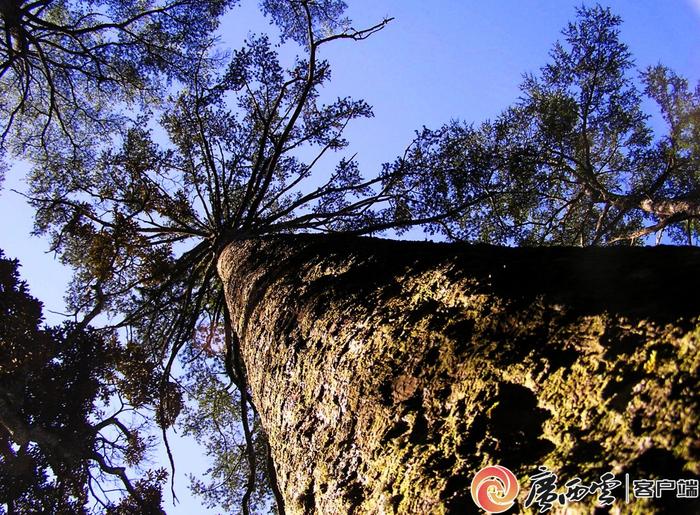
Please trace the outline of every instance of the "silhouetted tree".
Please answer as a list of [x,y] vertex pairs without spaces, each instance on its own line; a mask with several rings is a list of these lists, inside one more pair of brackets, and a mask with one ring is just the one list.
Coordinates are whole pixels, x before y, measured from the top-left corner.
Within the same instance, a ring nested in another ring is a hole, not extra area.
[[[137,424],[139,403],[130,403],[120,396],[117,387],[124,379],[128,364],[111,333],[90,328],[85,320],[52,328],[42,328],[42,305],[30,295],[26,284],[19,279],[17,261],[5,258],[0,251],[0,398],[0,502],[7,507],[7,513],[88,513],[93,503],[123,513],[161,513],[160,483],[166,478],[163,470],[147,471],[142,480],[134,482],[127,476],[126,467],[138,467],[149,444],[143,433],[146,423]],[[114,494],[105,495],[105,488],[128,494],[121,508],[114,506]],[[134,509],[123,511],[130,504]]]

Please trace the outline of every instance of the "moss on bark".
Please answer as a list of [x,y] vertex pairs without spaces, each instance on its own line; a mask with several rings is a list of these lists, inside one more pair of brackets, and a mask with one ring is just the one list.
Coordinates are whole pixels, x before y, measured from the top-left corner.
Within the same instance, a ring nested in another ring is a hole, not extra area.
[[[315,236],[294,236],[233,242],[218,260],[234,327],[239,336],[255,403],[268,435],[288,513],[477,513],[468,489],[474,472],[491,463],[511,468],[523,485],[515,509],[521,509],[529,485],[526,479],[542,464],[559,474],[560,486],[575,475],[588,482],[608,471],[637,478],[697,478],[700,473],[699,398],[700,316],[700,251],[686,248],[522,249]],[[625,513],[692,512],[698,504],[676,505],[668,495],[664,503],[615,503]],[[591,513],[594,496],[567,508]]]

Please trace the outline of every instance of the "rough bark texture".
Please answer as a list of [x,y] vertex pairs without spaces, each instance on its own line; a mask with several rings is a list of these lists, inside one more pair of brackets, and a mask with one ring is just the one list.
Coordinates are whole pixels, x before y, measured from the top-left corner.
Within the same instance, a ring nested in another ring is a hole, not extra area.
[[[699,399],[700,331],[700,251],[688,248],[522,249],[314,236],[232,242],[218,260],[235,329],[240,336],[253,396],[268,435],[288,513],[408,513],[412,514],[477,512],[468,490],[473,474],[484,465],[500,464],[512,469],[521,481],[521,492],[515,510],[521,509],[528,486],[526,479],[542,464],[559,474],[559,487],[572,476],[591,481],[605,472],[630,473],[632,478],[695,477],[700,473]],[[698,502],[677,506],[669,495],[663,505],[642,501],[614,505],[625,513],[698,512]],[[590,514],[595,497],[567,508]]]

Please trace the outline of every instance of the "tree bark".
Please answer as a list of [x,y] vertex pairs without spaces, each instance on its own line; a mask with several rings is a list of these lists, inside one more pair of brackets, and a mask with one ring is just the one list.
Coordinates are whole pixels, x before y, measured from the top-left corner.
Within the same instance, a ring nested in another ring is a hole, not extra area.
[[[219,273],[225,285],[233,327],[238,334],[254,400],[269,440],[287,513],[408,513],[413,514],[478,512],[469,490],[473,474],[486,464],[510,467],[521,483],[517,506],[522,508],[529,485],[527,478],[542,464],[559,474],[560,487],[575,475],[589,482],[609,471],[635,479],[696,477],[700,471],[699,407],[700,329],[700,250],[688,248],[511,248],[390,241],[367,238],[312,236],[289,236],[232,242],[219,258]],[[633,505],[638,514],[669,509],[690,513],[699,505],[677,507],[669,495],[659,504],[639,500]],[[569,509],[589,514],[596,499],[592,495]],[[624,496],[616,490],[616,505],[626,512]]]

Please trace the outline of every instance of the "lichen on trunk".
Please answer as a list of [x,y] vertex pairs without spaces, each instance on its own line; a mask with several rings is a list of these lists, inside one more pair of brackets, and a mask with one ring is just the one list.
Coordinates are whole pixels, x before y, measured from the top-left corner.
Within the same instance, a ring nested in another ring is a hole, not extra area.
[[[484,465],[499,464],[513,469],[523,486],[516,507],[522,509],[528,477],[544,464],[563,480],[577,476],[589,481],[608,471],[638,477],[697,478],[700,471],[699,411],[700,309],[696,300],[700,285],[700,250],[685,248],[507,248],[306,235],[235,241],[220,255],[219,264],[233,326],[238,335],[254,401],[269,438],[287,513],[476,513],[469,490],[472,475]],[[638,501],[624,508],[618,494],[616,506],[633,513],[669,510],[698,510],[698,505]],[[589,514],[596,499],[568,507]]]

